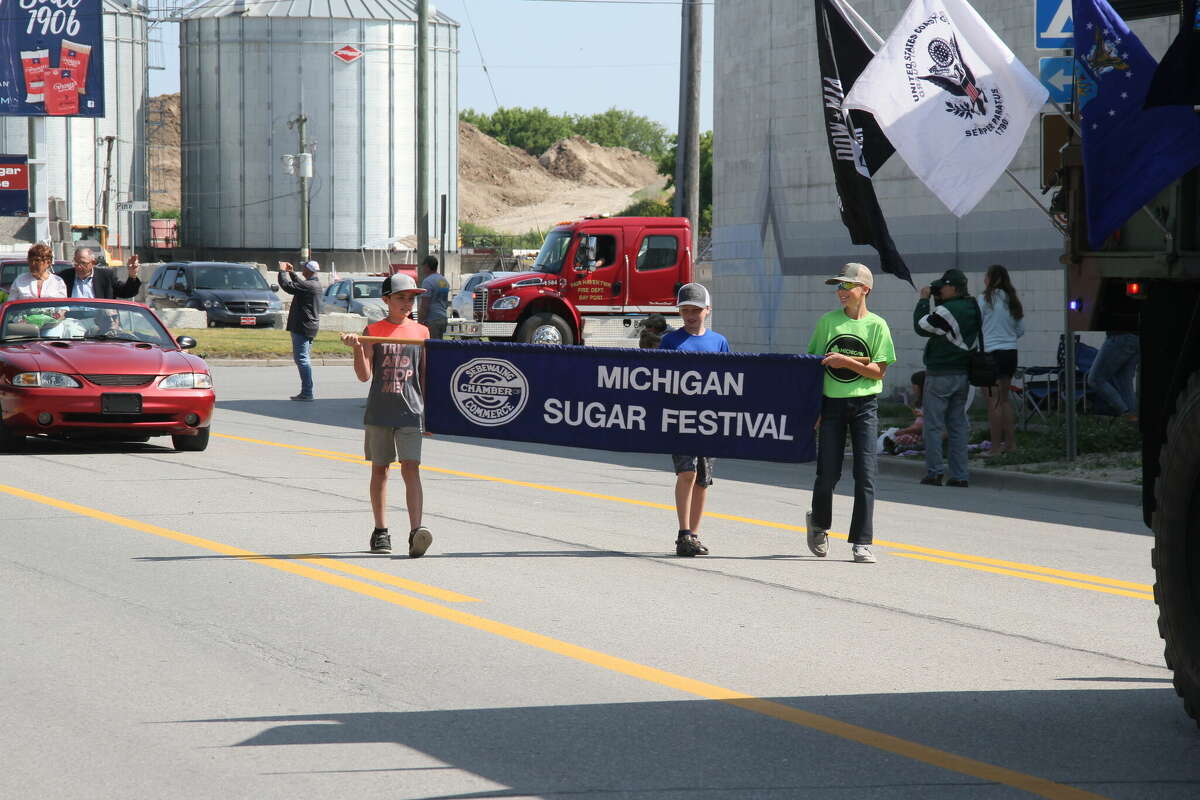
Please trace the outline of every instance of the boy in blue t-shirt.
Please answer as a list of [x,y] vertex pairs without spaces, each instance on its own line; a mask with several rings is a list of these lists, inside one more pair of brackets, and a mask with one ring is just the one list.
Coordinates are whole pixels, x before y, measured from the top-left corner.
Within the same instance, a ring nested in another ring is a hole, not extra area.
[[[679,527],[675,552],[680,556],[707,555],[709,551],[700,541],[697,534],[703,512],[707,489],[712,483],[712,471],[713,459],[701,456],[672,455],[676,475],[675,502]],[[725,336],[706,329],[705,322],[711,311],[711,302],[708,290],[700,283],[689,283],[680,288],[677,298],[677,306],[684,324],[682,328],[671,331],[662,337],[660,349],[677,350],[689,352],[731,352]]]

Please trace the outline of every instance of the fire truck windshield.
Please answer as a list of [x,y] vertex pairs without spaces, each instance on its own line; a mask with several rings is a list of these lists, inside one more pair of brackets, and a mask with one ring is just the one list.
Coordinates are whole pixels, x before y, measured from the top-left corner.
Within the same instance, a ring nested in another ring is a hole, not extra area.
[[570,233],[561,231],[552,231],[547,237],[538,254],[533,267],[533,271],[554,274],[558,274],[561,270],[572,238]]

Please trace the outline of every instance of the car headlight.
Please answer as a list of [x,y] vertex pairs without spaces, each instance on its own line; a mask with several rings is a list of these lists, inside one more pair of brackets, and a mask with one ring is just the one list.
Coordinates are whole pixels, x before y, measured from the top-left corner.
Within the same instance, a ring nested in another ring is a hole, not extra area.
[[220,301],[215,299],[205,299],[202,304],[206,308],[220,308],[222,305]]
[[173,374],[165,377],[159,384],[159,389],[213,389],[211,374],[186,372]]
[[278,310],[282,308],[282,303],[279,299],[273,298],[268,301],[268,308],[272,310]]
[[13,385],[25,387],[70,388],[80,388],[81,384],[69,375],[56,372],[23,372],[15,375],[12,379]]
[[515,308],[519,305],[520,298],[516,296],[507,296],[499,299],[492,304],[492,310],[509,310]]

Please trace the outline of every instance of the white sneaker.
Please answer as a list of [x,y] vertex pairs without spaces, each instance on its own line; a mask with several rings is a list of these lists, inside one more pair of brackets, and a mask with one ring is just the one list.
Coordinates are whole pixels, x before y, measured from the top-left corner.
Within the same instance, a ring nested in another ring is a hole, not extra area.
[[820,529],[814,528],[811,520],[812,516],[811,511],[806,514],[806,522],[807,544],[812,554],[818,557],[826,557],[828,553],[828,536],[827,531]]
[[876,558],[868,545],[855,544],[852,548],[853,561],[857,563],[876,563]]

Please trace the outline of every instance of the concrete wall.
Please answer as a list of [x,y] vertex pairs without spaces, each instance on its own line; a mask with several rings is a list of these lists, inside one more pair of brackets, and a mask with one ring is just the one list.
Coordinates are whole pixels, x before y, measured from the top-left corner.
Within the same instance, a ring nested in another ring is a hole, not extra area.
[[[847,261],[866,262],[876,273],[876,288],[868,305],[891,323],[899,360],[887,376],[888,389],[907,384],[910,373],[921,368],[922,339],[913,332],[912,310],[918,296],[908,284],[880,272],[874,249],[852,245],[839,216],[820,98],[813,4],[784,0],[741,0],[715,5],[713,290],[715,321],[737,351],[804,352],[819,314],[837,307],[836,296],[822,281]],[[953,216],[911,173],[897,154],[875,175],[874,184],[893,237],[919,288],[951,266],[967,273],[972,294],[981,291],[983,273],[992,262],[1007,265],[1027,312],[1026,335],[1021,341],[1020,363],[1024,366],[1053,364],[1063,325],[1063,276],[1058,261],[1063,242],[1054,228],[1009,179],[1004,176],[973,212],[960,219]],[[1038,56],[1061,55],[1061,51],[1034,50],[1034,5],[1027,0],[979,0],[973,5],[1035,75]],[[1010,167],[1025,185],[1037,192],[1040,182],[1040,137],[1035,123]],[[904,0],[856,0],[854,7],[885,38],[908,5]],[[1132,27],[1155,57],[1162,56],[1178,25],[1174,19],[1134,23]],[[1096,345],[1104,334],[1084,334],[1084,340]]]

